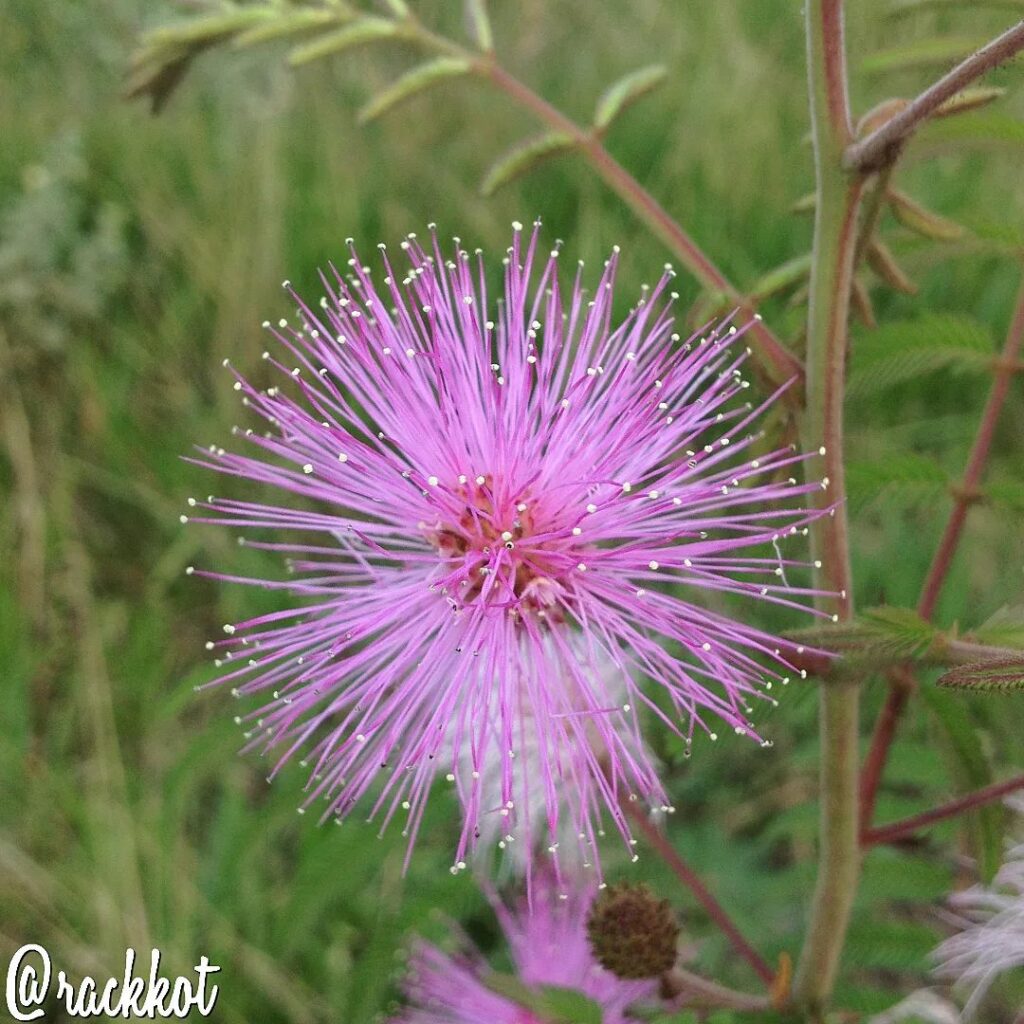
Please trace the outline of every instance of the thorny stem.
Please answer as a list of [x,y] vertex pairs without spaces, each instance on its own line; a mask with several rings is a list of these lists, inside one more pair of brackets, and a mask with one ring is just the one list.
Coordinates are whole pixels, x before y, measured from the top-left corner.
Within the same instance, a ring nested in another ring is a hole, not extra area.
[[[817,188],[814,243],[809,295],[804,444],[812,450],[823,445],[828,501],[835,505],[832,514],[821,518],[812,530],[812,548],[822,567],[815,573],[815,587],[839,595],[819,602],[843,621],[852,618],[852,594],[843,466],[843,408],[848,318],[857,234],[857,219],[863,187],[862,178],[849,178],[842,169],[842,155],[852,136],[846,83],[842,0],[807,0],[806,7],[808,73]],[[858,683],[849,680],[820,688],[820,724],[821,736],[820,773],[821,832],[818,873],[808,929],[795,977],[794,1002],[801,1009],[819,1020],[833,988],[854,897],[859,870],[857,810]]]
[[[996,363],[993,382],[961,483],[957,489],[953,507],[923,586],[917,609],[922,618],[930,620],[954,557],[972,500],[981,482],[999,417],[1009,392],[1011,381],[1024,346],[1024,280],[1023,278],[1000,359]],[[906,670],[900,675],[890,674],[890,690],[877,720],[861,780],[861,831],[869,830],[885,764],[898,724],[915,684],[913,674]]]
[[849,146],[844,155],[844,166],[864,174],[874,172],[894,163],[908,137],[946,101],[991,69],[1009,59],[1024,48],[1024,19],[963,61],[913,100],[901,111],[867,136]]
[[625,800],[622,805],[624,812],[683,885],[689,890],[711,919],[729,940],[733,947],[750,965],[766,985],[771,986],[776,974],[771,967],[748,942],[722,906],[692,869],[674,848],[661,830],[639,806]]
[[862,844],[866,846],[888,843],[909,837],[920,829],[992,802],[1011,793],[1024,788],[1024,774],[979,789],[940,806],[896,822],[868,830],[862,838]]

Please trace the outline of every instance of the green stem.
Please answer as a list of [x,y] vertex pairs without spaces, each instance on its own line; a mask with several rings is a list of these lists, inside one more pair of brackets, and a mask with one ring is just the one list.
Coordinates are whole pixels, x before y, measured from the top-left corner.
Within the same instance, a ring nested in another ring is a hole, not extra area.
[[[849,177],[842,168],[842,155],[852,136],[846,87],[842,0],[808,0],[806,4],[809,89],[817,185],[815,232],[809,297],[804,444],[810,450],[825,448],[822,502],[834,508],[812,528],[812,548],[819,567],[814,585],[837,596],[821,599],[820,606],[843,621],[852,618],[852,595],[843,463],[843,405],[849,308],[863,180]],[[793,996],[795,1004],[814,1018],[821,1015],[833,988],[859,875],[858,822],[858,685],[853,681],[820,687],[821,764],[820,769],[821,831],[818,876],[807,935],[796,973]]]

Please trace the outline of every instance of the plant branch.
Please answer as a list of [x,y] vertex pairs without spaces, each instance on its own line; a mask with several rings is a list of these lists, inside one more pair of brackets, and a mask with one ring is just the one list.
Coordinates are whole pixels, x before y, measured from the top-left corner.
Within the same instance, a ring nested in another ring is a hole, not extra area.
[[956,491],[955,503],[923,587],[918,607],[919,614],[926,619],[931,618],[957,548],[971,502],[970,495],[976,493],[981,481],[991,448],[998,420],[1008,395],[1014,371],[1013,367],[1024,347],[1024,280],[1022,280],[1014,311],[1000,358],[996,363],[994,379],[962,480]]
[[[921,592],[917,610],[923,619],[931,619],[958,546],[971,503],[970,495],[976,492],[983,474],[1000,414],[1007,398],[1016,363],[1024,347],[1024,278],[1020,288],[1001,356],[995,363],[995,376],[960,486],[956,490],[955,502]],[[901,717],[916,685],[912,672],[905,670],[889,674],[890,689],[876,723],[861,779],[861,832],[869,830],[886,761]]]
[[[852,136],[846,82],[842,0],[806,0],[808,78],[816,177],[815,229],[809,292],[804,445],[811,450],[824,446],[823,500],[833,508],[812,527],[812,552],[822,568],[815,573],[814,587],[837,595],[818,601],[845,622],[853,615],[843,457],[843,407],[849,307],[863,178],[848,178],[842,168],[842,155]],[[819,1016],[832,992],[859,874],[857,810],[858,683],[847,681],[820,688],[820,797],[821,831],[817,879],[807,931],[796,974],[793,996],[797,1007]]]
[[734,990],[699,976],[679,967],[675,967],[661,978],[661,996],[667,1000],[680,1000],[685,1006],[692,1007],[726,1009],[741,1011],[762,1011],[770,1009],[772,1004],[768,996],[750,994]]
[[[759,354],[768,369],[771,381],[779,385],[793,378],[802,379],[803,371],[799,361],[755,314],[754,306],[736,288],[682,227],[676,222],[660,204],[605,148],[598,134],[583,128],[565,115],[493,59],[476,61],[476,67],[491,83],[549,127],[572,138],[576,147],[603,180],[704,287],[722,293],[738,306],[742,322],[752,321],[750,335]],[[789,389],[792,402],[799,398],[795,389]]]
[[878,791],[886,762],[903,712],[917,684],[915,675],[909,668],[893,669],[888,675],[889,687],[884,704],[875,724],[869,748],[861,772],[859,791],[859,829],[862,844],[871,827],[874,815]]
[[1024,19],[967,58],[914,99],[902,110],[864,138],[850,145],[844,154],[844,165],[863,174],[875,172],[895,162],[905,142],[916,129],[945,102],[991,69],[1009,59],[1024,48]]
[[992,802],[1004,796],[1024,788],[1024,774],[979,789],[933,809],[881,827],[870,829],[861,840],[864,845],[877,845],[891,842],[909,837],[918,830]]
[[674,848],[661,830],[640,807],[630,801],[624,801],[622,807],[624,812],[683,885],[689,890],[711,919],[729,940],[736,952],[746,960],[765,984],[770,987],[776,974],[771,967],[746,939],[718,901],[706,887],[699,877]]

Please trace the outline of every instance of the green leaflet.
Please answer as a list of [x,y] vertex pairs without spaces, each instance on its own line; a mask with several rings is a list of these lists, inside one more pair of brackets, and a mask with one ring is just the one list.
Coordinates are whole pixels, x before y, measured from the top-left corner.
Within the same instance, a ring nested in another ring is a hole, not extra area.
[[1007,90],[1000,87],[987,87],[982,86],[963,89],[940,106],[932,117],[948,117],[978,109],[991,103],[1005,95]]
[[811,261],[811,253],[807,253],[790,260],[765,274],[752,285],[748,293],[750,300],[756,303],[796,285],[807,279],[810,273]]
[[986,110],[959,117],[944,118],[927,122],[917,134],[912,145],[916,148],[1007,145],[1016,147],[1024,144],[1024,121],[1000,110]]
[[980,644],[1016,648],[1024,648],[1024,606],[1003,606],[976,629],[970,631],[969,636],[971,640]]
[[280,13],[272,21],[250,28],[236,36],[232,42],[232,47],[241,48],[266,42],[304,31],[343,23],[353,16],[348,11],[317,8],[290,10]]
[[551,157],[565,152],[573,148],[576,143],[573,137],[567,133],[557,132],[549,132],[527,140],[519,146],[512,149],[498,160],[487,173],[481,185],[481,193],[485,196],[490,196],[497,190]]
[[878,461],[853,461],[848,464],[846,472],[847,496],[851,510],[855,514],[882,498],[901,500],[908,504],[931,501],[943,495],[949,489],[950,481],[945,471],[930,457],[909,453],[898,455],[891,455]]
[[889,323],[857,338],[853,347],[847,393],[850,398],[861,399],[929,373],[948,368],[964,372],[987,372],[995,353],[992,336],[986,326],[968,317],[946,314],[926,314],[914,319]]
[[897,189],[889,189],[887,200],[894,216],[903,226],[916,233],[928,238],[939,241],[953,241],[962,237],[965,230],[962,226],[924,207],[907,194]]
[[[959,791],[966,792],[986,786],[992,782],[991,768],[982,746],[981,739],[971,719],[967,706],[955,696],[933,686],[926,685],[919,688],[921,697],[932,713],[947,742],[953,761],[953,777]],[[1003,815],[1000,804],[989,804],[972,812],[963,819],[970,824],[971,845],[978,863],[980,876],[987,882],[992,880],[999,866],[1002,854],[1002,837]]]
[[353,48],[373,42],[396,38],[401,34],[399,24],[385,19],[368,17],[355,22],[336,31],[324,34],[310,43],[297,47],[290,51],[288,59],[291,66],[297,66]]
[[156,47],[190,46],[215,42],[264,22],[275,19],[278,15],[277,10],[269,5],[250,5],[226,10],[222,13],[199,17],[154,29],[146,34],[144,41],[146,45]]
[[485,52],[491,52],[494,48],[493,33],[486,5],[486,0],[467,0],[466,4],[469,20],[472,27],[474,36],[480,49]]
[[900,46],[879,51],[864,59],[861,65],[864,72],[870,74],[941,65],[949,65],[964,59],[989,41],[988,37],[942,37],[914,41]]
[[[963,0],[895,0],[889,14],[890,18],[901,18],[921,12],[947,10],[953,8],[958,10],[963,9]],[[987,8],[995,10],[1016,11],[1024,12],[1024,0],[972,0],[972,7],[978,9]]]
[[417,66],[395,81],[392,86],[372,98],[359,112],[360,123],[366,123],[389,111],[406,100],[430,88],[439,82],[468,74],[472,69],[472,63],[466,59],[442,57]]
[[668,74],[667,68],[660,64],[646,67],[628,74],[611,85],[599,98],[596,105],[593,125],[599,130],[607,128],[623,111],[659,86]]
[[929,649],[937,636],[938,630],[911,609],[884,606],[863,611],[854,622],[820,626],[788,632],[788,639],[842,655],[844,665],[868,666],[873,665],[882,666],[908,659],[921,658]]

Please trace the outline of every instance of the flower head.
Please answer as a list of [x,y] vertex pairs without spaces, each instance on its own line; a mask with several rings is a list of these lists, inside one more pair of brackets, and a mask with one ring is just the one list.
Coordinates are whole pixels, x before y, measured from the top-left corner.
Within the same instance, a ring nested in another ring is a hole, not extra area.
[[579,271],[567,296],[558,284],[558,249],[542,260],[537,229],[525,239],[518,225],[505,264],[503,296],[491,306],[483,259],[460,248],[446,260],[435,237],[425,249],[410,235],[402,271],[384,254],[380,285],[353,250],[349,272],[321,276],[326,294],[317,310],[299,299],[295,319],[271,329],[285,356],[264,355],[285,383],[261,390],[237,374],[235,388],[270,430],[236,430],[256,453],[238,455],[213,446],[197,460],[216,470],[278,488],[281,505],[212,497],[190,518],[280,534],[244,543],[289,555],[287,581],[240,580],[301,598],[271,613],[227,626],[219,658],[237,695],[259,695],[265,705],[246,717],[251,745],[279,752],[279,764],[301,750],[313,769],[307,797],[339,818],[369,792],[384,822],[398,815],[414,837],[432,781],[441,774],[457,791],[465,816],[454,871],[483,835],[557,850],[566,834],[586,862],[597,864],[596,840],[607,809],[627,841],[630,836],[618,802],[627,798],[670,809],[640,734],[639,711],[644,707],[689,743],[698,729],[715,739],[716,721],[758,740],[752,705],[793,670],[779,657],[778,640],[719,610],[723,593],[802,608],[807,595],[786,576],[798,565],[781,548],[817,514],[800,507],[818,484],[798,482],[804,457],[789,448],[765,452],[755,425],[763,410],[748,403],[741,332],[725,324],[685,340],[673,331],[669,270],[621,321],[613,318],[614,253],[590,296]]
[[[648,981],[622,981],[598,965],[590,952],[586,932],[586,919],[597,887],[575,886],[570,896],[559,895],[551,872],[540,872],[529,904],[524,901],[513,910],[493,899],[504,937],[508,943],[517,981],[529,990],[538,991],[543,985],[577,990],[601,1007],[603,1024],[626,1024],[628,1007],[655,994],[656,983]],[[414,951],[404,989],[412,1005],[396,1019],[395,1024],[542,1024],[526,1003],[515,999],[488,983],[489,968],[479,956],[456,960],[432,945],[422,944]]]
[[594,902],[587,921],[587,930],[592,952],[600,964],[619,978],[657,978],[669,971],[676,962],[679,927],[669,902],[655,898],[646,885],[622,883],[606,888]]

